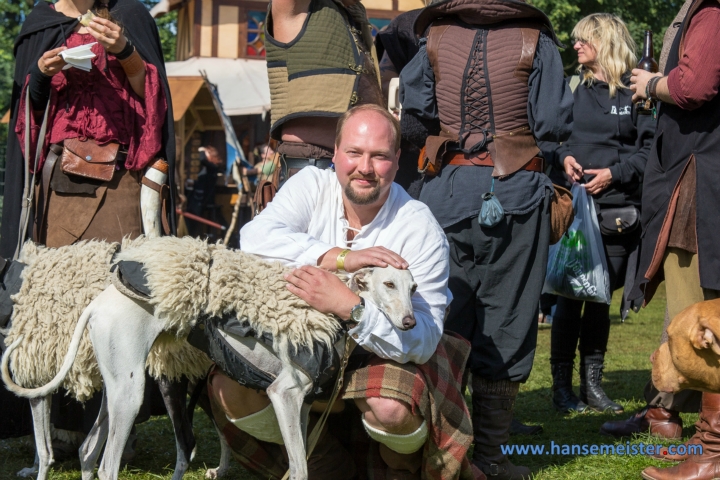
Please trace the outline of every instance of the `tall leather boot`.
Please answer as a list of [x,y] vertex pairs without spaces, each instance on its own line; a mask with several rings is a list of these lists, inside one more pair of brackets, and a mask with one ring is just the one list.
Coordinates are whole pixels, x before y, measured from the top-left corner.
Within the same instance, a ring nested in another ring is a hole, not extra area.
[[697,432],[692,439],[698,445],[702,447],[702,454],[691,455],[688,459],[676,466],[669,468],[650,467],[643,470],[642,475],[646,480],[674,480],[678,479],[689,480],[708,480],[720,478],[720,394],[702,393],[702,408],[699,419],[696,424]]
[[472,398],[473,412],[472,416],[474,439],[475,444],[472,459],[472,463],[483,471],[489,480],[522,480],[531,478],[531,471],[526,467],[513,465],[502,451],[501,447],[507,444],[510,435],[509,431],[514,403],[519,389],[519,383],[505,380],[501,381],[489,381],[474,375],[473,380],[473,391]]
[[580,384],[580,400],[584,402],[592,409],[599,412],[611,411],[611,413],[618,414],[624,413],[623,407],[610,399],[601,387],[604,365],[604,354],[593,354],[591,355],[581,355]]
[[409,454],[401,454],[392,450],[383,444],[379,444],[379,452],[381,457],[387,466],[386,475],[385,480],[421,480],[421,471],[423,452],[422,448],[416,452]]
[[551,371],[553,379],[553,383],[552,387],[553,393],[553,405],[555,409],[562,413],[569,413],[574,410],[581,413],[586,410],[587,405],[576,396],[572,389],[572,380],[573,362],[563,362],[561,363],[551,364]]

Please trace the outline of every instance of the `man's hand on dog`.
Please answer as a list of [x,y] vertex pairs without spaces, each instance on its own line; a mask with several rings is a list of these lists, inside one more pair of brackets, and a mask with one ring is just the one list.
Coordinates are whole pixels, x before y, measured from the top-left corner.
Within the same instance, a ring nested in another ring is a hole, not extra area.
[[325,270],[312,266],[302,266],[284,275],[285,280],[288,281],[287,287],[291,292],[307,302],[310,306],[323,313],[335,315],[344,320],[348,320],[353,307],[360,303],[360,297],[354,293],[335,275]]

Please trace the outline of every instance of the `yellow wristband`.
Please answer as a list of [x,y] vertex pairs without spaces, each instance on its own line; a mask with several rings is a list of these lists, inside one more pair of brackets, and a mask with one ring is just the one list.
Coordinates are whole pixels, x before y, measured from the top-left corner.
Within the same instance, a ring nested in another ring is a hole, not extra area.
[[336,261],[336,267],[338,271],[345,271],[344,267],[345,259],[346,255],[352,250],[349,249],[343,249],[338,255]]

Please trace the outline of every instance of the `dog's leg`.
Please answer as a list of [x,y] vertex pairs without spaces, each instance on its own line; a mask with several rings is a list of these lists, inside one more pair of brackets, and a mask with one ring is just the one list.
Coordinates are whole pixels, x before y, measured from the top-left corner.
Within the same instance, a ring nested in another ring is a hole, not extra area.
[[34,476],[37,472],[37,480],[46,480],[48,476],[49,468],[54,463],[51,439],[51,426],[50,422],[51,406],[51,396],[44,396],[30,399],[36,449],[36,457],[34,467],[24,469],[18,472],[18,476],[25,477]]
[[216,431],[219,437],[221,449],[221,453],[219,465],[218,467],[209,469],[206,471],[205,478],[209,480],[214,480],[223,477],[229,469],[231,452],[228,444],[224,436],[220,431],[214,421],[213,422]]
[[94,308],[90,320],[90,335],[102,377],[105,383],[109,428],[108,439],[97,476],[102,480],[117,480],[123,450],[144,397],[145,379],[145,366],[148,354],[153,343],[162,329],[162,322],[154,317],[150,306],[136,302],[120,293],[111,285],[96,298],[89,308]]
[[88,434],[80,449],[80,458],[81,464],[82,480],[93,480],[95,467],[102,448],[108,436],[109,425],[106,393],[103,389],[102,394],[102,400],[100,410],[97,418],[91,430]]
[[306,453],[306,437],[302,422],[303,404],[306,396],[312,387],[312,381],[305,373],[295,367],[289,358],[288,351],[289,346],[284,341],[276,339],[276,350],[283,365],[281,372],[272,384],[267,388],[267,393],[274,407],[289,459],[290,471],[290,480],[306,480],[308,476]]
[[307,439],[308,437],[307,432],[309,420],[309,416],[312,404],[307,403],[303,402],[301,407],[300,418],[300,424],[302,435],[305,440],[305,449],[307,452]]
[[173,425],[176,442],[177,456],[174,474],[171,480],[180,480],[187,470],[190,462],[194,456],[196,444],[188,414],[186,407],[186,399],[188,387],[188,380],[186,376],[177,382],[171,382],[167,377],[162,376],[158,383],[164,402]]

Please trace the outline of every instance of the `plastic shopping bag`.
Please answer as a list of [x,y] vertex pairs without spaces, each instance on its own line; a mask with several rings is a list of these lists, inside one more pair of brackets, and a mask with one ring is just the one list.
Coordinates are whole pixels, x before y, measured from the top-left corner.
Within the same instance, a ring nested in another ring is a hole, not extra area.
[[611,304],[611,298],[608,269],[594,204],[590,195],[581,184],[575,183],[571,189],[575,214],[574,220],[567,232],[557,244],[550,246],[547,270],[543,293],[550,293],[573,299]]

